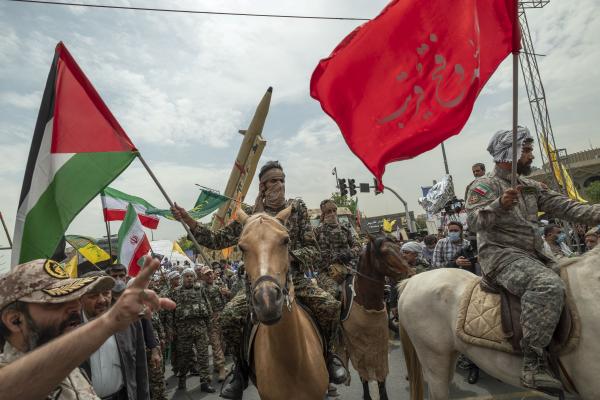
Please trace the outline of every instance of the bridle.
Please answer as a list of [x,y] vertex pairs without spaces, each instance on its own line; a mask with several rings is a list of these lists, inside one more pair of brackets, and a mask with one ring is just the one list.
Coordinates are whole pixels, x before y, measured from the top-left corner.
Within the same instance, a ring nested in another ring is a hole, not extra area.
[[[381,237],[382,236],[374,238],[374,247],[371,241],[367,244],[367,248],[365,253],[360,257],[358,265],[360,266],[360,261],[364,255],[364,257],[371,256],[372,252],[373,246],[375,250],[374,252],[377,257],[375,257],[376,262],[379,263],[379,259],[378,258],[382,255],[381,251],[381,247],[384,242],[393,240],[385,236]],[[347,266],[346,268],[350,271],[359,276],[368,280],[378,283],[385,283],[385,279],[379,279],[373,278],[361,272],[357,269]]]

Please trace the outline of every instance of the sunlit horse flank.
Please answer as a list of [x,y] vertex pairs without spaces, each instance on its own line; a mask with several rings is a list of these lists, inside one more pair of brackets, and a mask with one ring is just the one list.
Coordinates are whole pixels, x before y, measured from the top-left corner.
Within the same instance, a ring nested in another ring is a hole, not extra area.
[[354,302],[347,320],[342,323],[344,343],[354,367],[359,374],[363,387],[363,400],[371,400],[368,382],[377,380],[379,400],[388,400],[385,382],[388,371],[388,359],[389,341],[388,318],[384,298],[385,277],[391,277],[395,282],[412,275],[414,271],[403,258],[400,244],[384,235],[369,236],[369,243],[361,253],[354,282]]
[[[411,386],[411,400],[423,399],[423,377],[428,384],[430,400],[444,400],[449,398],[449,383],[452,379],[457,353],[463,353],[489,374],[509,384],[520,387],[520,380],[522,357],[465,343],[456,336],[455,329],[460,298],[465,288],[475,277],[466,271],[455,269],[439,269],[417,275],[399,286],[400,295],[398,305],[403,345]],[[579,345],[575,350],[560,357],[582,400],[600,400],[600,294],[600,245],[592,251],[575,259],[568,260],[567,274],[573,301],[580,317],[581,329]]]
[[293,284],[288,276],[289,268],[288,241],[289,236],[284,224],[292,212],[289,206],[274,217],[261,213],[248,217],[242,210],[238,210],[238,219],[244,226],[238,245],[243,252],[246,271],[252,285],[251,302],[256,319],[261,323],[255,335],[253,365],[256,375],[256,384],[261,399],[268,400],[323,400],[328,386],[328,375],[323,354],[323,346],[314,325],[301,307],[295,302]]

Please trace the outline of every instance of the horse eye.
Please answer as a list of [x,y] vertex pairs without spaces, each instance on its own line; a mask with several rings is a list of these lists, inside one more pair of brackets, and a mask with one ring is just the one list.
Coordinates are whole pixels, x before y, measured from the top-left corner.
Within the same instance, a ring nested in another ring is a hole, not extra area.
[[290,242],[290,238],[289,237],[285,237],[282,242],[285,246],[286,245]]
[[243,254],[246,250],[244,246],[239,244],[238,243],[238,247]]

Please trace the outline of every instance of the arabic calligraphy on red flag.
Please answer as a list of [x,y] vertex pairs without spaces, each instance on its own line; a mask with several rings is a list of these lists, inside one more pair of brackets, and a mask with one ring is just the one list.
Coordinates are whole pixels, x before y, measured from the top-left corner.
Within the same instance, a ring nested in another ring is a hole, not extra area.
[[320,61],[311,78],[311,96],[320,102],[323,110],[335,120],[350,148],[376,177],[382,190],[381,178],[388,163],[412,158],[435,147],[450,136],[458,134],[466,123],[478,95],[501,61],[512,51],[517,51],[520,43],[515,0],[436,0],[420,1],[394,0],[374,19],[357,28],[338,45],[329,57]]

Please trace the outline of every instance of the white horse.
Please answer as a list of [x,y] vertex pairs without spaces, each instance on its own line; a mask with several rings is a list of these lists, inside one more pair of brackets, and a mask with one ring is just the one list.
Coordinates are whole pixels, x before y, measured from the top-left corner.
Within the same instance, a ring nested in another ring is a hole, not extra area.
[[[417,275],[401,283],[399,289],[398,311],[404,350],[411,386],[411,400],[423,399],[423,377],[428,384],[431,400],[449,399],[449,383],[453,376],[456,357],[460,353],[464,354],[490,375],[512,385],[521,386],[520,381],[522,357],[465,343],[455,334],[459,302],[465,288],[475,277],[466,271],[455,269],[439,269]],[[579,344],[572,352],[559,357],[583,400],[600,400],[600,245],[596,249],[572,262],[567,271],[572,297],[580,317],[581,331]]]

